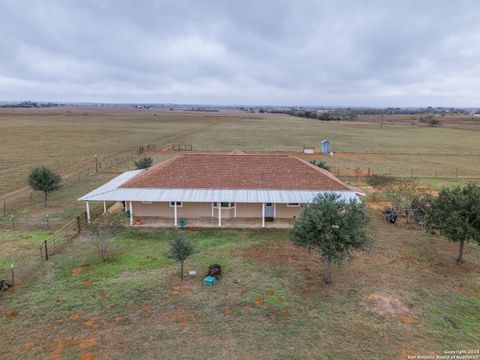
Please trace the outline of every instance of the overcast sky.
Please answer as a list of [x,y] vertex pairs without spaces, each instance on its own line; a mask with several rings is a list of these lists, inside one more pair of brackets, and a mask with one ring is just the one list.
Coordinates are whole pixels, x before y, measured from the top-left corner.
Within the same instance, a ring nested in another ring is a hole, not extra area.
[[0,0],[0,100],[9,100],[179,103],[380,106],[480,106],[480,1],[444,0],[315,1],[291,0],[186,0],[155,1],[151,0]]

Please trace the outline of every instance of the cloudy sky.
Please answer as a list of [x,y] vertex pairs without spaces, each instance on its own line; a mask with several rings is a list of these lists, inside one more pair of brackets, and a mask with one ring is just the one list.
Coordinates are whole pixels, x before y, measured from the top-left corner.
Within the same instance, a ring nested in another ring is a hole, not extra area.
[[480,0],[442,0],[350,0],[215,0],[130,0],[0,0],[0,100],[131,102],[230,104],[340,105],[351,106],[480,106]]

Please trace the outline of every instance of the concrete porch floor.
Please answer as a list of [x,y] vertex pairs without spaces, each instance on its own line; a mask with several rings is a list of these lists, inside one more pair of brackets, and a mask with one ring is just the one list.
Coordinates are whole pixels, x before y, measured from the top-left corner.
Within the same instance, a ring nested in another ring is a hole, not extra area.
[[[227,218],[222,220],[222,227],[227,228],[262,228],[262,218]],[[153,228],[158,227],[174,227],[174,218],[150,217],[144,217],[139,219],[142,221],[142,225],[133,225],[139,227]],[[218,218],[206,217],[200,218],[191,218],[185,219],[185,227],[213,228],[218,227]],[[273,221],[265,221],[265,228],[287,229],[293,227],[293,219],[276,219]]]

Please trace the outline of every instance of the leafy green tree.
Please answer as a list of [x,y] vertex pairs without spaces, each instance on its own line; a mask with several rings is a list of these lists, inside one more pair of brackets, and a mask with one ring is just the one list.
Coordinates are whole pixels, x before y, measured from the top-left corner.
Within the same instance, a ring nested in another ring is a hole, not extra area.
[[331,193],[320,194],[315,198],[313,203],[305,207],[300,215],[295,222],[292,232],[292,241],[294,245],[303,247],[309,250],[316,249],[320,254],[325,264],[325,272],[324,281],[329,284],[332,283],[331,267],[333,263],[340,264],[343,260],[353,258],[353,252],[359,250],[365,250],[369,248],[371,244],[371,239],[366,230],[366,226],[369,220],[366,210],[364,205],[356,200],[348,202],[341,200],[339,195]]
[[442,190],[426,212],[425,221],[427,228],[433,231],[437,231],[449,240],[460,244],[457,262],[464,263],[464,246],[467,241],[471,241],[480,244],[480,187],[472,184],[463,187],[456,187],[451,189],[445,188]]
[[330,166],[324,161],[317,161],[313,159],[309,161],[311,164],[326,170],[329,171],[330,171]]
[[389,186],[395,183],[395,179],[392,177],[388,175],[381,175],[373,174],[369,176],[366,179],[367,184],[371,186],[374,190],[373,195],[374,202],[377,198],[377,194]]
[[31,172],[28,177],[28,183],[33,190],[35,190],[44,192],[44,204],[47,209],[48,205],[48,194],[57,190],[61,188],[61,176],[55,173],[46,167],[42,166],[40,167],[35,167]]
[[153,159],[150,157],[145,156],[137,161],[134,162],[136,169],[145,169],[151,167],[153,163]]
[[193,247],[191,243],[187,240],[183,232],[175,232],[172,240],[170,244],[169,254],[169,258],[175,261],[180,263],[181,268],[180,269],[181,279],[183,282],[184,274],[184,263],[188,257],[192,255],[193,251]]

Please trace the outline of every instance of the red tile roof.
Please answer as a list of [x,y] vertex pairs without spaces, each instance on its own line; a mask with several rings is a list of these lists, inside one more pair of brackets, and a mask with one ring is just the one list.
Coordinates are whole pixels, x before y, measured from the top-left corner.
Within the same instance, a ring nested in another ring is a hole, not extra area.
[[211,189],[259,189],[292,190],[352,190],[329,172],[293,156],[287,155],[264,155],[236,153],[230,154],[197,154],[179,155],[174,157],[148,169],[121,186],[125,188],[161,188],[190,189],[194,188]]

